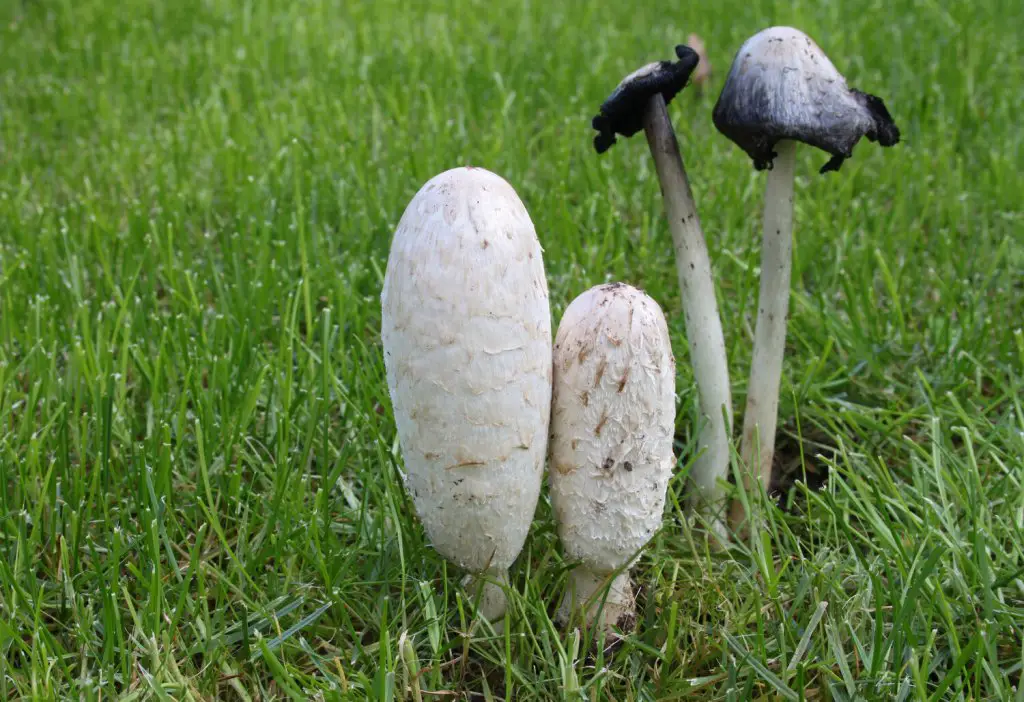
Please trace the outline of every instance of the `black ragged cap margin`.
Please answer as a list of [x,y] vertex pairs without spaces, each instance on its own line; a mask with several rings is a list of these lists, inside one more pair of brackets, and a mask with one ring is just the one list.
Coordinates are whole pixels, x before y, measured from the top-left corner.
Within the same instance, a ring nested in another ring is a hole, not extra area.
[[661,61],[647,66],[650,70],[640,69],[623,80],[609,98],[601,105],[599,114],[592,119],[592,127],[599,132],[593,139],[595,150],[600,154],[609,149],[616,141],[616,133],[628,138],[643,129],[643,119],[650,98],[660,93],[667,104],[684,88],[699,61],[697,53],[688,46],[681,44],[674,48],[679,61]]

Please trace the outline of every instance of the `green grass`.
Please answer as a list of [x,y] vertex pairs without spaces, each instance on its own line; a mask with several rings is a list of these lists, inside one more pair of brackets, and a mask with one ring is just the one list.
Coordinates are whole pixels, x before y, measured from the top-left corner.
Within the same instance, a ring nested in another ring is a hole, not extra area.
[[[1020,700],[1024,650],[1024,153],[1023,4],[1002,0],[944,4],[932,0],[594,4],[459,0],[423,2],[7,0],[0,13],[0,699],[419,699],[485,698],[527,700],[779,699]],[[678,364],[680,463],[663,526],[634,572],[643,586],[639,627],[615,650],[596,649],[592,631],[562,632],[550,619],[567,574],[546,494],[512,576],[515,591],[505,634],[493,634],[456,591],[457,574],[430,548],[404,491],[379,342],[379,292],[391,235],[410,197],[434,173],[469,162],[499,172],[521,193],[543,242],[555,324],[570,299],[592,285],[616,278],[645,288],[668,312]],[[824,153],[799,150],[792,311],[780,411],[780,451],[790,474],[830,471],[823,491],[796,486],[767,515],[763,537],[716,555],[698,545],[683,505],[695,402],[670,243],[655,175],[642,135],[595,155],[589,119],[623,74],[664,57],[693,30],[705,38],[716,74],[703,97],[689,87],[670,106],[714,261],[737,408],[742,411],[756,303],[762,173],[712,126],[710,113],[733,53],[748,35],[782,22],[800,27],[820,41],[853,86],[883,96],[905,136],[893,150],[863,142],[837,175],[817,176]]]

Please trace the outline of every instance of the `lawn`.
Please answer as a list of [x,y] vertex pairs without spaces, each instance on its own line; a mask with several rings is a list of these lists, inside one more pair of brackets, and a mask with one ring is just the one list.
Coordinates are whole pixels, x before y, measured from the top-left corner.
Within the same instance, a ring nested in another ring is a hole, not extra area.
[[[1024,4],[1008,0],[875,2],[565,3],[482,1],[6,0],[0,11],[0,699],[649,700],[661,699],[1024,700],[1024,142]],[[497,171],[517,189],[537,227],[550,286],[553,325],[577,293],[614,279],[642,287],[666,310],[677,362],[678,464],[663,525],[633,572],[641,588],[637,629],[614,648],[552,622],[568,569],[544,491],[525,548],[513,568],[510,616],[500,635],[479,620],[456,588],[460,574],[431,549],[405,492],[380,343],[380,292],[391,236],[409,199],[431,175],[465,163]],[[686,498],[696,404],[671,245],[656,176],[642,134],[597,156],[589,120],[622,76],[699,33],[714,71],[704,92],[689,87],[669,105],[713,259],[738,419],[743,409],[757,301],[763,173],[714,127],[710,115],[733,55],[745,38],[771,24],[793,24],[816,38],[854,87],[883,97],[903,133],[891,150],[863,141],[839,173],[818,175],[825,153],[798,150],[791,311],[777,436],[782,492],[775,504],[753,496],[768,525],[757,537],[717,554],[696,539]]]

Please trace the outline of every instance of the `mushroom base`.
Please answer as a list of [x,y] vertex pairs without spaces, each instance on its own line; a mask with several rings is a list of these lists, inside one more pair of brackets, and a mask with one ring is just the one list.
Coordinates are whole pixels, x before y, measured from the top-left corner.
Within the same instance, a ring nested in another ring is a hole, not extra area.
[[463,579],[462,584],[472,601],[476,603],[477,609],[481,616],[492,622],[502,619],[507,609],[507,598],[504,588],[509,586],[509,576],[507,570],[496,570],[492,569],[483,574],[477,575],[470,574]]
[[609,574],[598,574],[582,565],[571,571],[566,592],[555,618],[562,624],[567,624],[574,614],[583,616],[588,627],[599,625],[606,633],[612,633],[615,628],[625,631],[632,630],[636,619],[635,602],[628,570],[621,571],[608,585]]

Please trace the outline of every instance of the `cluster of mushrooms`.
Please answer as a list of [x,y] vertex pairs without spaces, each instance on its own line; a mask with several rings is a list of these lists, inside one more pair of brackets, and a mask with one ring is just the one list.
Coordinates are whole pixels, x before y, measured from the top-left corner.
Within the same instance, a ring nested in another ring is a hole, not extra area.
[[[550,307],[541,246],[526,207],[505,179],[480,167],[448,169],[427,182],[407,206],[393,239],[382,292],[382,340],[387,379],[405,471],[403,480],[434,549],[462,569],[481,615],[496,623],[506,614],[508,570],[523,548],[540,494],[546,465],[558,536],[573,566],[557,617],[564,623],[576,615],[610,632],[629,628],[635,617],[629,570],[662,522],[668,484],[674,470],[675,364],[665,317],[656,300],[621,281],[595,286],[575,298],[564,312],[552,344]],[[880,98],[852,89],[814,41],[797,29],[773,26],[747,40],[736,55],[712,117],[716,128],[748,153],[757,170],[769,169],[764,203],[761,277],[751,372],[739,456],[746,490],[767,486],[771,471],[790,280],[795,145],[800,141],[832,155],[820,172],[838,170],[862,136],[890,147],[900,135]],[[644,130],[658,173],[675,251],[688,342],[702,418],[690,500],[719,544],[750,524],[739,499],[725,506],[733,426],[728,367],[708,251],[666,106],[686,84],[699,61],[695,51],[680,44],[676,62],[656,61],[625,77],[594,119],[594,148],[601,154],[622,137]]]

